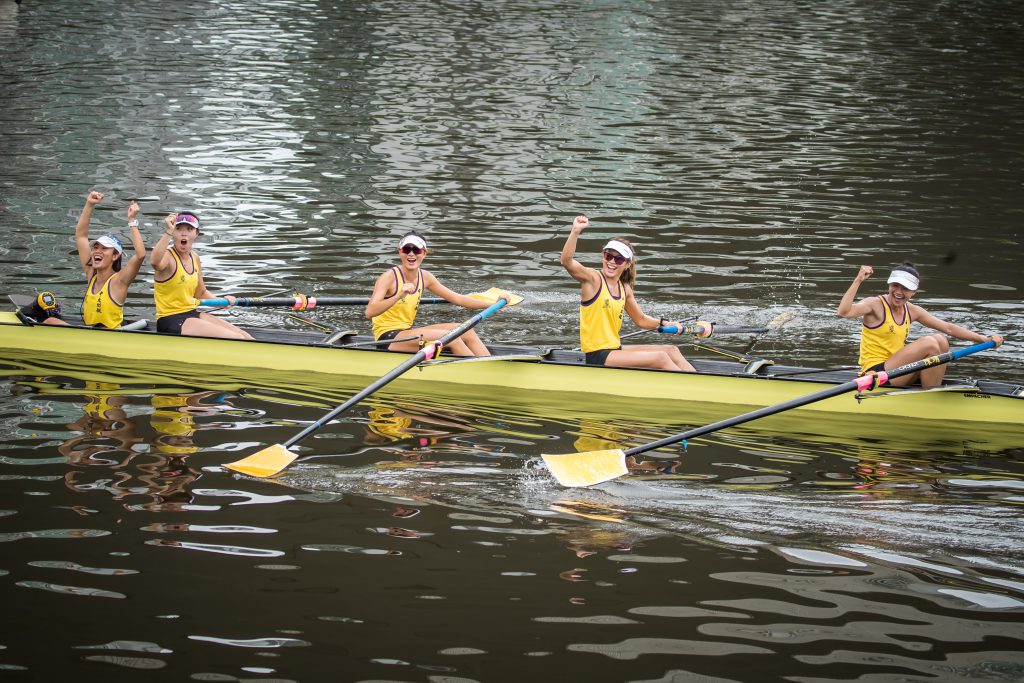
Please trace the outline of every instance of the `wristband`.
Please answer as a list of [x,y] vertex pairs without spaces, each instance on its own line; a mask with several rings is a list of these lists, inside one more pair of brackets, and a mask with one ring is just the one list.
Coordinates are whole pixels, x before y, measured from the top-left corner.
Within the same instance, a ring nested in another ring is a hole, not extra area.
[[138,227],[139,223],[137,219],[133,219],[128,222],[128,226],[131,228],[134,227]]

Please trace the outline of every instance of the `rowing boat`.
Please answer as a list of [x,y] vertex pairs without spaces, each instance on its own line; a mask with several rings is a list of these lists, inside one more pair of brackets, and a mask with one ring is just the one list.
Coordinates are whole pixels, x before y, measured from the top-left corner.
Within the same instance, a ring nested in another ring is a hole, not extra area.
[[[580,351],[492,344],[490,359],[457,359],[449,356],[424,364],[395,382],[400,391],[430,393],[433,386],[444,385],[471,392],[553,392],[584,408],[589,402],[614,400],[630,406],[659,405],[687,400],[740,412],[785,401],[852,378],[850,371],[824,372],[793,366],[696,359],[697,374],[587,366]],[[99,364],[165,365],[169,357],[198,368],[236,368],[249,375],[290,368],[306,373],[334,376],[342,383],[364,384],[391,371],[409,356],[357,345],[371,343],[371,337],[354,333],[325,333],[286,329],[248,329],[255,342],[165,335],[147,329],[113,330],[86,328],[76,316],[65,315],[69,326],[27,324],[11,311],[0,313],[0,348],[6,358],[23,351],[46,356],[89,355]],[[874,420],[898,414],[905,419],[976,424],[976,428],[997,424],[1015,427],[1024,424],[1024,386],[991,380],[949,378],[941,391],[884,389],[861,395],[842,395],[797,409],[807,415],[853,417],[870,433]],[[827,419],[819,429],[829,430]],[[678,421],[688,420],[683,412]]]

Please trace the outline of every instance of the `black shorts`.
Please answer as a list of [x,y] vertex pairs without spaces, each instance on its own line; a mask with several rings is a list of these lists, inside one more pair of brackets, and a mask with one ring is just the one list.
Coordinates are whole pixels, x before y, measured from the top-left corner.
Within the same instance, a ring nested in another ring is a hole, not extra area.
[[872,372],[881,372],[885,370],[885,361],[884,361],[868,368],[860,374],[863,375]]
[[617,347],[616,349],[602,349],[593,351],[586,353],[586,359],[585,361],[587,365],[592,365],[601,366],[605,365],[608,355],[613,351],[621,349],[621,347]]
[[407,330],[392,330],[382,333],[377,339],[377,341],[386,341],[394,339],[400,334]]
[[181,331],[184,323],[189,319],[200,318],[200,312],[193,310],[177,314],[161,317],[157,319],[157,331],[163,333],[181,335]]

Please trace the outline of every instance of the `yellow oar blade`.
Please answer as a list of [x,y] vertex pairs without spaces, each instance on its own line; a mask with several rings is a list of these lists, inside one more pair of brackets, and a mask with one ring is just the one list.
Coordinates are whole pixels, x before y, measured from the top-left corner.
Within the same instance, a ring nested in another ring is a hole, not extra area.
[[273,476],[281,471],[298,456],[281,445],[275,444],[242,459],[225,465],[229,469],[255,477],[262,478]]
[[623,450],[616,449],[565,454],[542,454],[543,459],[549,470],[560,484],[567,487],[580,487],[593,485],[628,474]]
[[491,288],[485,292],[473,293],[467,296],[491,303],[496,302],[505,295],[509,296],[508,303],[509,306],[514,306],[522,302],[525,299],[521,296],[507,292],[498,288]]

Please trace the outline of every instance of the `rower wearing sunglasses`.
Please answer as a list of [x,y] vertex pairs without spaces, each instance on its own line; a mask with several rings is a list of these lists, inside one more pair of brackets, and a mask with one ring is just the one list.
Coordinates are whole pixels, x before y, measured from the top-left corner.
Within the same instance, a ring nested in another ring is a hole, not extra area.
[[[397,249],[400,262],[378,277],[365,312],[366,317],[372,319],[374,339],[382,341],[399,338],[416,337],[405,341],[398,341],[387,346],[388,350],[416,353],[423,344],[439,339],[460,325],[456,323],[440,323],[419,327],[413,327],[422,293],[425,289],[453,304],[471,309],[487,309],[493,302],[462,295],[447,288],[430,272],[421,267],[428,252],[426,240],[419,232],[412,231],[400,238]],[[472,328],[446,345],[446,349],[459,356],[487,356],[492,355]]]
[[[193,246],[200,233],[200,222],[198,216],[190,212],[168,214],[164,220],[164,233],[154,247],[150,255],[150,261],[154,269],[154,293],[158,332],[181,335],[252,340],[251,334],[210,313],[196,311],[199,299],[219,298],[208,290],[204,282],[199,255],[193,251]],[[227,300],[233,305],[235,297],[227,296]]]
[[638,327],[653,330],[661,326],[675,326],[678,334],[684,329],[682,323],[652,317],[644,313],[634,298],[633,287],[636,277],[636,260],[633,248],[629,241],[620,237],[609,240],[603,249],[601,270],[585,267],[574,258],[578,237],[590,224],[586,216],[577,216],[561,253],[560,263],[581,286],[580,323],[581,350],[586,354],[586,364],[616,367],[645,368],[694,372],[694,368],[674,345],[622,345],[619,334],[624,310]]

